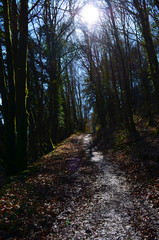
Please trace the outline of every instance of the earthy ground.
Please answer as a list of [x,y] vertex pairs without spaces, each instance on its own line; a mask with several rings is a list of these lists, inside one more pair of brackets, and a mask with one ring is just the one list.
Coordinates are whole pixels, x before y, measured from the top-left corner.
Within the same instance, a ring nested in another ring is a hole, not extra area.
[[155,128],[139,128],[144,125],[139,120],[138,124],[139,136],[136,140],[129,139],[121,132],[116,133],[117,138],[112,136],[103,138],[104,134],[108,134],[108,132],[100,133],[97,138],[90,134],[75,134],[65,141],[53,152],[45,156],[36,164],[30,167],[31,171],[27,171],[19,176],[13,177],[7,185],[0,191],[0,239],[57,239],[61,240],[68,239],[105,239],[112,240],[119,239],[130,240],[159,239],[159,178],[158,171],[159,167],[158,156],[158,135]]

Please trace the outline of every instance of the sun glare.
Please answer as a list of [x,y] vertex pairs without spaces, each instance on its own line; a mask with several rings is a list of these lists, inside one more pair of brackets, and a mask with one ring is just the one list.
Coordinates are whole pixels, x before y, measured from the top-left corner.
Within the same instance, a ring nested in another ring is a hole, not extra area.
[[87,4],[81,11],[80,15],[81,17],[83,22],[87,24],[91,25],[95,24],[98,20],[99,16],[99,12],[97,8],[91,4]]

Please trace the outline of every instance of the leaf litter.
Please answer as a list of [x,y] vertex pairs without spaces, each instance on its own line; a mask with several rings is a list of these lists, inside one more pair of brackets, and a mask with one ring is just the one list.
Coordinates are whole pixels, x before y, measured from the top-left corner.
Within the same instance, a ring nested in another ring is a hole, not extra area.
[[[79,135],[75,134],[66,140],[53,152],[43,157],[38,165],[37,171],[32,171],[30,175],[21,178],[17,177],[9,184],[2,189],[0,197],[0,239],[63,239],[122,239],[126,240],[151,239],[155,240],[159,239],[158,230],[159,225],[158,210],[158,205],[151,207],[151,201],[155,198],[156,202],[156,191],[158,191],[158,183],[149,182],[148,189],[151,188],[151,194],[145,197],[145,190],[140,192],[141,185],[126,175],[124,171],[119,168],[117,162],[114,162],[114,151],[101,152],[93,143],[92,135],[88,134],[83,134]],[[123,151],[119,152],[119,159],[122,160]],[[135,173],[135,170],[130,169],[130,175]]]

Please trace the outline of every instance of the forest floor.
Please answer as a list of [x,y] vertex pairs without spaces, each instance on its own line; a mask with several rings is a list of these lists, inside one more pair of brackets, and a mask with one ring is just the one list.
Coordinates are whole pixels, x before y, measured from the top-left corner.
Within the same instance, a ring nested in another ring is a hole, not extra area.
[[158,134],[159,125],[158,116],[151,127],[146,126],[145,120],[139,118],[135,120],[139,135],[134,139],[128,138],[124,130],[99,132],[96,136],[92,134],[75,134],[67,139],[52,152],[41,158],[41,160],[29,167],[29,169],[21,175],[17,176],[11,178],[9,183],[0,190],[0,239],[4,240],[15,239],[37,240],[42,239],[74,240],[79,239],[135,240],[159,240],[159,132]]

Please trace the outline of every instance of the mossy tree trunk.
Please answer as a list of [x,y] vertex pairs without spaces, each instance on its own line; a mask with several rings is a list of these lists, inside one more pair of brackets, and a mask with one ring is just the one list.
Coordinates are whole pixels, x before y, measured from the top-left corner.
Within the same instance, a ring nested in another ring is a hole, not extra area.
[[[5,130],[5,142],[6,162],[8,174],[14,174],[26,168],[27,164],[26,152],[27,150],[27,119],[26,108],[27,76],[27,49],[28,27],[28,0],[20,0],[20,15],[18,19],[17,5],[16,1],[3,0],[3,11],[5,42],[7,57],[6,62],[7,66],[7,70],[8,74],[6,76],[8,83],[8,88],[5,87],[5,74],[1,73],[1,80],[3,95],[3,111]],[[3,60],[1,55],[1,68],[3,68]]]
[[7,61],[8,81],[8,109],[5,111],[8,111],[7,115],[8,115],[6,119],[4,119],[5,123],[5,147],[7,166],[7,170],[9,174],[16,172],[16,168],[15,164],[16,154],[15,148],[16,140],[15,142],[16,132],[16,116],[15,111],[16,113],[15,106],[15,72],[14,65],[13,52],[11,35],[10,20],[9,1],[7,0],[3,0],[4,20],[5,40],[7,55]]

